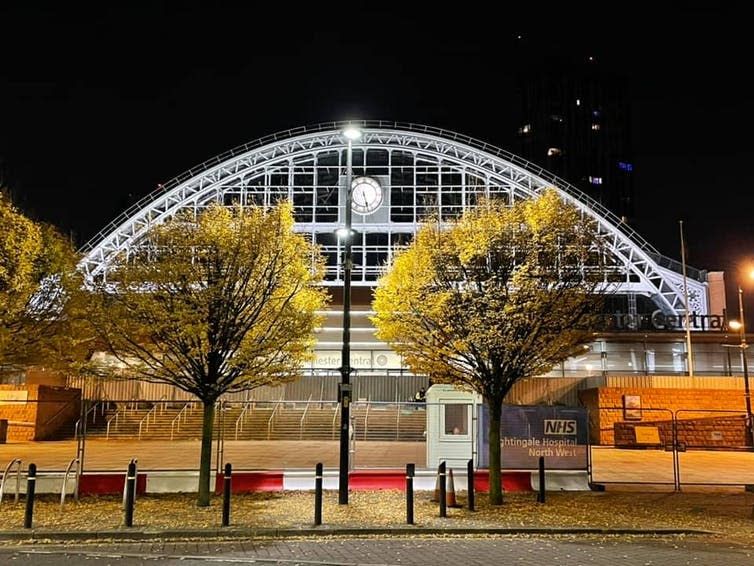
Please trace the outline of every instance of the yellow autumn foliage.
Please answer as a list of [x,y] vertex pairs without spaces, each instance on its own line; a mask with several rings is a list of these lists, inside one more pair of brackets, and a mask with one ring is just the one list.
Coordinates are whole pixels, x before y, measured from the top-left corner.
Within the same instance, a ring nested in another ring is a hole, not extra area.
[[0,191],[0,363],[14,365],[43,364],[49,367],[58,367],[72,362],[79,337],[76,333],[76,325],[69,315],[66,291],[79,284],[76,269],[76,255],[70,242],[54,226],[33,221],[16,208],[4,192]]
[[123,258],[106,282],[100,283],[90,317],[101,339],[128,368],[134,378],[173,384],[208,403],[225,393],[293,380],[298,376],[301,365],[313,356],[314,330],[321,322],[317,312],[323,310],[328,298],[320,283],[324,269],[320,260],[312,271],[312,258],[318,258],[318,250],[301,235],[294,233],[292,207],[287,202],[269,210],[257,207],[231,209],[212,205],[195,218],[185,213],[153,228],[144,244]]
[[486,199],[454,222],[441,224],[431,219],[420,229],[411,245],[397,254],[388,272],[378,282],[373,304],[377,336],[390,344],[405,360],[414,373],[426,375],[435,383],[451,383],[468,388],[482,395],[490,408],[490,467],[493,472],[499,457],[498,435],[500,410],[506,394],[518,380],[549,372],[553,366],[577,352],[590,339],[598,321],[603,295],[610,290],[606,276],[611,260],[603,246],[595,225],[573,205],[565,204],[557,191],[550,189],[535,198],[510,204]]

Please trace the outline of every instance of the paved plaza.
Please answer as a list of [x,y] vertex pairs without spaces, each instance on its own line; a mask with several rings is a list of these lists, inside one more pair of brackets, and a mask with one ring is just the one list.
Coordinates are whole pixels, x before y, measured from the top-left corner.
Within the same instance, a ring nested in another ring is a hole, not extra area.
[[[654,484],[672,489],[676,475],[687,488],[697,485],[739,486],[754,485],[754,452],[736,451],[689,451],[676,454],[662,450],[620,449],[593,446],[591,453],[591,477],[593,482],[614,485],[627,483]],[[82,467],[85,472],[102,471],[125,471],[132,458],[137,458],[139,471],[180,470],[198,470],[200,442],[196,441],[95,440],[86,442]],[[214,449],[213,460],[221,459],[221,466],[230,461],[234,470],[313,470],[320,461],[325,469],[338,469],[339,445],[337,441],[225,441],[221,455]],[[366,441],[355,443],[352,459],[354,469],[404,469],[407,463],[414,463],[417,470],[426,469],[426,445],[422,442],[386,442]],[[29,442],[0,444],[0,465],[4,467],[14,459],[20,459],[24,470],[32,462],[36,464],[39,473],[64,471],[77,456],[77,441],[52,442]]]

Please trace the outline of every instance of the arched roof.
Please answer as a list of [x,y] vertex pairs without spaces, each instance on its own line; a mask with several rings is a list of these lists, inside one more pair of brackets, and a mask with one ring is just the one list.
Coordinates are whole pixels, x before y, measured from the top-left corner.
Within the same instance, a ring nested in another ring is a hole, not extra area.
[[[388,258],[392,237],[415,232],[421,221],[421,212],[432,207],[445,211],[471,206],[471,194],[496,194],[512,199],[529,199],[550,186],[560,191],[564,199],[595,220],[603,236],[609,240],[612,254],[625,273],[620,292],[647,295],[664,313],[685,313],[684,287],[678,263],[664,256],[610,211],[567,182],[513,154],[467,136],[427,126],[393,122],[360,121],[323,123],[276,133],[232,149],[198,165],[165,183],[116,218],[81,248],[84,256],[79,265],[87,278],[105,277],[110,263],[119,254],[137,245],[151,225],[163,222],[184,208],[200,208],[212,202],[270,203],[279,198],[291,198],[297,211],[297,230],[309,233],[329,251],[333,283],[339,281],[339,246],[330,237],[342,223],[344,183],[344,154],[348,141],[342,133],[347,124],[361,127],[362,137],[353,142],[354,171],[378,178],[395,201],[379,214],[367,216],[355,215],[354,227],[365,235],[362,248],[364,265]],[[704,315],[708,310],[706,285],[700,272],[687,267],[687,280],[690,310]],[[375,274],[365,267],[363,279],[354,284],[373,284]],[[397,212],[403,190],[410,189],[410,202]]]

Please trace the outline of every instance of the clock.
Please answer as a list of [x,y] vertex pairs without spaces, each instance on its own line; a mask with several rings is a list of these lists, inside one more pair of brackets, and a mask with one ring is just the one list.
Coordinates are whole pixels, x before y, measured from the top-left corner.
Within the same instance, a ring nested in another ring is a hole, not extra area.
[[357,213],[366,215],[372,213],[379,208],[383,201],[383,191],[378,181],[371,177],[362,176],[354,179],[352,183],[351,200],[352,210]]

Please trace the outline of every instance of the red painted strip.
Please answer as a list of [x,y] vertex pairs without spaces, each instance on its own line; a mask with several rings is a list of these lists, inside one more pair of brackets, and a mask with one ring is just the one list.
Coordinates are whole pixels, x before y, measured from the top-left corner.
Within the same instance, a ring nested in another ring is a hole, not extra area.
[[380,470],[378,471],[354,471],[349,474],[349,480],[348,484],[350,490],[400,489],[404,491],[406,484],[406,473],[402,470]]
[[[282,491],[284,487],[283,480],[284,472],[237,472],[231,474],[231,493],[241,493],[259,491]],[[217,474],[215,490],[219,495],[224,489],[224,474]]]
[[[503,472],[502,476],[503,484],[503,490],[516,492],[527,491],[532,491],[531,482],[531,472]],[[489,492],[489,474],[487,470],[478,470],[474,472],[474,489],[478,491]]]
[[[88,495],[122,494],[124,489],[126,473],[109,474],[103,473],[94,473],[92,474],[82,474],[79,479],[79,495]],[[142,473],[137,473],[136,486],[136,493],[139,495],[146,493],[147,475]]]
[[506,491],[532,491],[531,480],[531,472],[509,472],[503,474],[503,489]]
[[[404,470],[360,470],[349,473],[349,489],[354,490],[405,489],[406,481]],[[284,487],[284,472],[237,472],[232,474],[231,493],[239,493],[259,491],[282,491]],[[125,473],[91,473],[80,476],[79,494],[86,495],[122,494],[125,480]],[[508,491],[532,491],[531,482],[531,472],[505,472],[503,476],[503,490]],[[474,474],[474,486],[476,491],[489,491],[489,478],[487,470],[477,470]],[[139,472],[136,483],[137,495],[146,494],[147,474]],[[220,494],[224,490],[224,476],[220,473],[216,478],[215,493]]]

